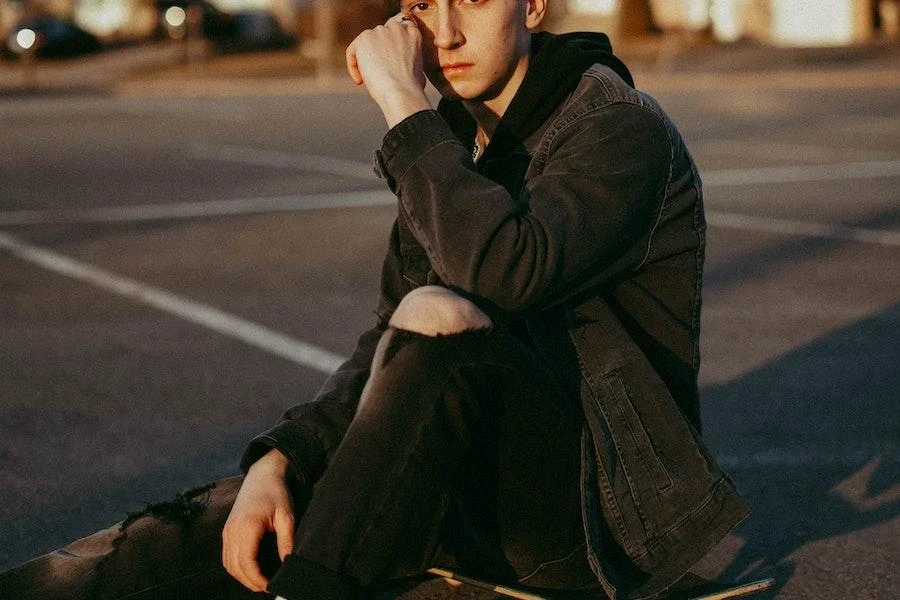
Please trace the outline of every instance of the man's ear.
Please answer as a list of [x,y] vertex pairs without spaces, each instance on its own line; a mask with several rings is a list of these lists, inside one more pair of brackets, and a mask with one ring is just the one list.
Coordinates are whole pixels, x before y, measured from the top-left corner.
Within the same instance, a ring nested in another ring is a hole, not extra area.
[[547,7],[548,0],[526,0],[526,20],[525,24],[528,29],[533,29],[539,26],[545,16]]

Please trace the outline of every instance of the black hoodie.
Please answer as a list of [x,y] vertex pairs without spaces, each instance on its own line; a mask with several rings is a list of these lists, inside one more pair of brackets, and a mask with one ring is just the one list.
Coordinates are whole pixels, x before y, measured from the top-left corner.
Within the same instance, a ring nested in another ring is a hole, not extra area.
[[[633,78],[624,63],[614,55],[608,36],[602,33],[582,32],[559,34],[542,32],[532,34],[531,60],[527,74],[502,118],[488,148],[487,157],[506,152],[519,145],[541,127],[556,110],[561,102],[575,89],[583,74],[591,65],[600,64],[610,67],[630,86],[634,86]],[[476,123],[460,101],[443,99],[437,108],[457,135],[466,145],[471,145],[475,135]]]

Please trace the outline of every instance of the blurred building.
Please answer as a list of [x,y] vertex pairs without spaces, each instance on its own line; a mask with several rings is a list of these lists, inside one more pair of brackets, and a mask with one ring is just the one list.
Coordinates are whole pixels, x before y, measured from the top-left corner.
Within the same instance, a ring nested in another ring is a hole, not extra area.
[[[605,31],[618,38],[640,37],[667,32],[708,34],[722,42],[750,39],[781,46],[845,45],[866,42],[881,36],[900,37],[900,0],[551,0],[546,24],[548,29],[563,31],[583,29]],[[327,0],[203,0],[228,13],[261,11],[271,15],[285,34],[311,43],[306,46],[318,54],[316,41],[324,30],[328,46],[345,46],[360,30],[382,22],[388,0],[352,0],[346,3]],[[66,17],[105,41],[141,40],[153,35],[159,23],[158,0],[0,0],[0,36],[4,36],[21,17],[42,14]]]
[[897,36],[900,29],[900,0],[554,0],[551,4],[549,28],[560,30],[590,29],[607,31],[618,37],[636,37],[661,32],[708,32],[716,39],[723,42],[751,39],[779,46],[832,46],[868,42],[880,36]]
[[144,39],[152,35],[156,28],[158,19],[155,0],[0,0],[0,32],[4,33],[21,19],[39,16],[61,17],[72,21],[87,31],[104,40],[111,41]]
[[[167,3],[156,0],[0,0],[0,34],[4,34],[14,23],[22,18],[43,15],[66,18],[106,42],[143,40],[153,36],[158,30],[160,23],[160,6]],[[240,13],[246,14],[257,13],[271,15],[283,34],[294,37],[299,29],[298,22],[301,10],[310,4],[312,0],[184,0],[185,5],[192,2],[209,4],[223,12],[231,14]]]
[[156,29],[158,20],[156,6],[154,0],[70,0],[70,15],[73,21],[82,28],[102,39],[119,41],[144,39],[152,35]]

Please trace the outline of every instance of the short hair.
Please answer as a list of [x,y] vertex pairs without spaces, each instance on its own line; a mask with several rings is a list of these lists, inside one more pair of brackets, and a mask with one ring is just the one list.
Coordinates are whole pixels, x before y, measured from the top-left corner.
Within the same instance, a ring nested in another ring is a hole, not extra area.
[[401,8],[401,0],[383,0],[383,5],[385,14],[385,18],[389,18],[399,13]]

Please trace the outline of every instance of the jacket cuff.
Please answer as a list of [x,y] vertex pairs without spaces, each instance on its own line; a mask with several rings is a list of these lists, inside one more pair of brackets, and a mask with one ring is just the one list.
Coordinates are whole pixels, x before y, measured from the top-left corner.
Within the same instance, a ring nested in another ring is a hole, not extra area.
[[382,147],[375,154],[375,171],[381,178],[386,179],[392,191],[396,191],[396,186],[410,167],[421,157],[435,147],[446,143],[461,144],[444,119],[434,110],[422,110],[408,117],[388,131],[383,140]]
[[313,599],[320,600],[354,600],[362,597],[360,585],[352,578],[330,570],[295,554],[290,554],[270,582],[267,591],[272,594],[291,600]]
[[312,486],[318,478],[324,461],[324,452],[318,440],[310,431],[294,421],[285,420],[270,430],[252,439],[245,450],[240,462],[240,468],[245,474],[256,461],[272,449],[277,449],[288,458],[289,463],[287,476],[289,481],[294,480],[301,486]]

